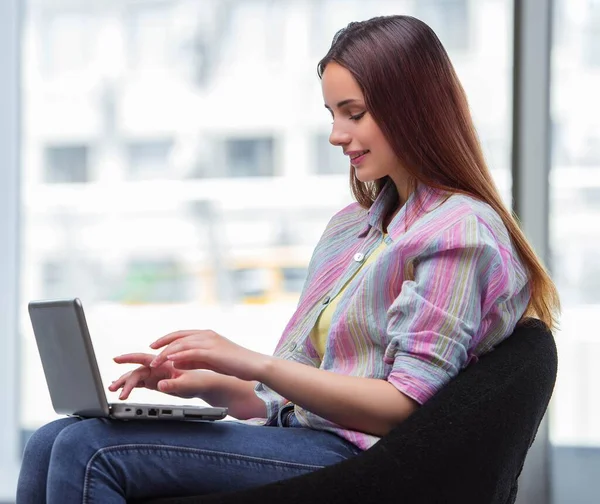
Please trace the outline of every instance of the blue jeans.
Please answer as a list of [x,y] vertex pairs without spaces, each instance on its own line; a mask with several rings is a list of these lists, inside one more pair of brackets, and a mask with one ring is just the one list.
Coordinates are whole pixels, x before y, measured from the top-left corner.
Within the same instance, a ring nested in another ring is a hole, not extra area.
[[253,487],[301,475],[344,460],[360,453],[360,449],[335,434],[301,427],[293,415],[281,418],[277,427],[256,426],[227,421],[210,422],[122,421],[103,419],[64,418],[45,425],[33,434],[26,446],[17,491],[17,504],[92,503],[113,504],[149,497],[195,495]]

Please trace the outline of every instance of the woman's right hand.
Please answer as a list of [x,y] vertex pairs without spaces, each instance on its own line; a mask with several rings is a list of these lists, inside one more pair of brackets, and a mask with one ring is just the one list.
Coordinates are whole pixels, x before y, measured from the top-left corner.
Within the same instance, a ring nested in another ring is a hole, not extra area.
[[170,360],[157,367],[150,367],[150,363],[154,360],[155,355],[142,353],[131,353],[115,357],[114,361],[120,364],[140,364],[138,368],[123,375],[112,383],[108,388],[112,393],[122,389],[118,399],[123,400],[127,399],[134,388],[145,388],[162,392],[182,398],[191,398],[199,396],[199,383],[200,373],[196,371],[181,370],[174,368]]

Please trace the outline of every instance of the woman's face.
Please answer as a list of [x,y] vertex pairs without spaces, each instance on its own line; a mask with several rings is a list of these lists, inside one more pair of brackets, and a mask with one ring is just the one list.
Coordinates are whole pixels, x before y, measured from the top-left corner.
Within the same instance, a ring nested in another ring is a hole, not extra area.
[[351,168],[355,170],[356,178],[363,182],[373,181],[389,175],[394,181],[403,173],[399,160],[388,143],[380,129],[366,108],[363,94],[358,84],[350,72],[342,66],[334,62],[330,62],[326,66],[322,76],[322,89],[325,105],[332,115],[333,119],[332,131],[329,140],[332,145],[342,147],[345,155],[349,156]]

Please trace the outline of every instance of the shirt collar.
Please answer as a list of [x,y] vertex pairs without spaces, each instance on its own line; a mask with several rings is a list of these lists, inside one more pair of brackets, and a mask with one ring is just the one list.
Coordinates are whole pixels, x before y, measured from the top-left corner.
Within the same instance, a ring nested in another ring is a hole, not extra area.
[[[441,204],[448,195],[445,191],[436,189],[421,183],[417,183],[416,189],[409,195],[408,199],[389,224],[387,232],[393,240],[394,239],[405,232],[406,228],[416,219],[421,212],[430,210],[436,203]],[[364,238],[372,227],[376,228],[379,232],[383,234],[383,221],[390,208],[397,204],[398,196],[395,186],[390,178],[386,183],[368,211],[368,216],[367,223],[364,229],[359,233],[358,238]]]

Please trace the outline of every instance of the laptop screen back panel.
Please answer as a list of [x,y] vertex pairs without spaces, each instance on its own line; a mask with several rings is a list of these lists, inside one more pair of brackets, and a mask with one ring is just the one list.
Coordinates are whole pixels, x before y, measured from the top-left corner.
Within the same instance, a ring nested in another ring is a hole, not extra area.
[[78,415],[89,417],[105,417],[109,415],[109,408],[103,388],[99,371],[82,307],[79,299],[54,301],[32,301],[29,305],[29,312],[54,410],[59,414]]

